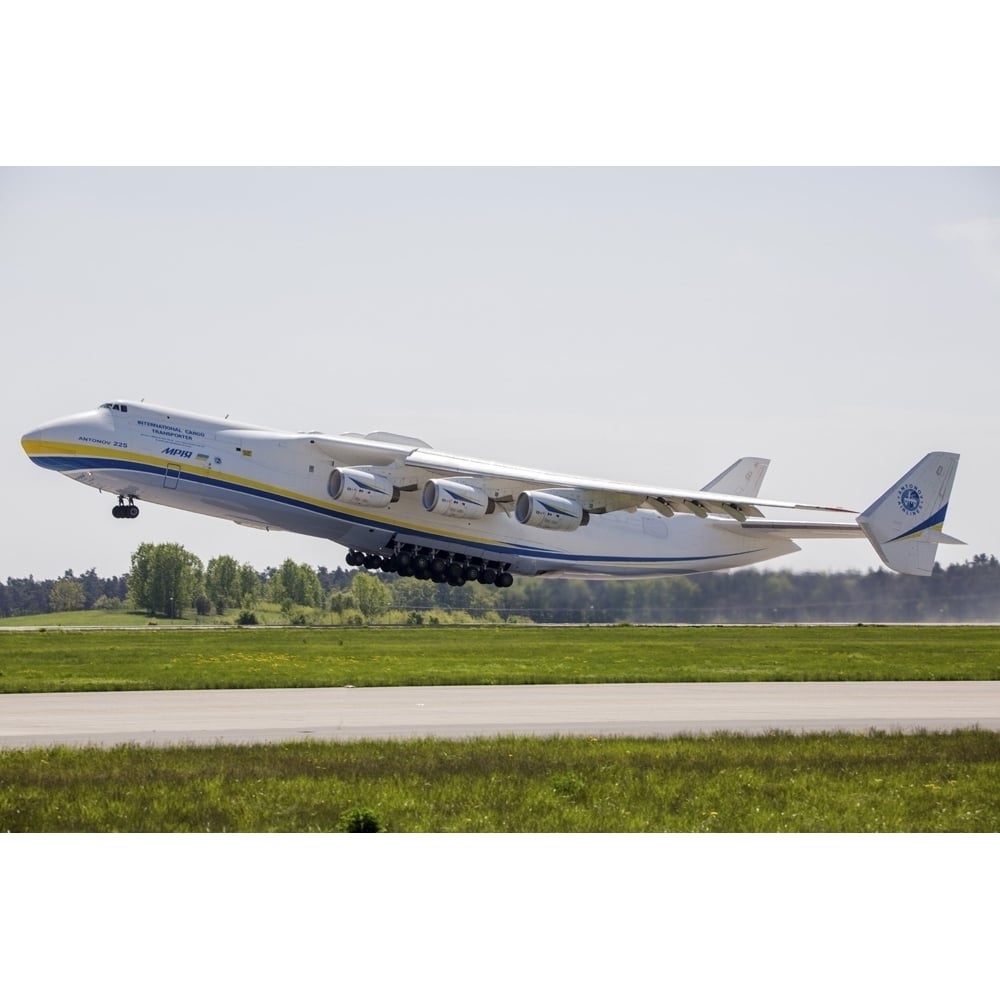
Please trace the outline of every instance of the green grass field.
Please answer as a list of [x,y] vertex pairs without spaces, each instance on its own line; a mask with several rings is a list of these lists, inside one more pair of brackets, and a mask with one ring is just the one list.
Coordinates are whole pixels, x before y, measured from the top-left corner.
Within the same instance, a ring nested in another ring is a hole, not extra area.
[[701,628],[623,627],[559,628],[511,626],[482,626],[465,628],[211,629],[0,632],[0,692],[103,690],[482,684],[850,680],[1000,680],[1000,627],[843,627],[775,628],[705,627]]
[[[353,828],[395,831],[827,831],[997,831],[1000,827],[1000,733],[961,731],[919,734],[717,736],[658,740],[498,738],[462,741],[421,741],[159,748],[0,750],[0,831],[327,831]],[[503,626],[466,628],[139,630],[0,632],[0,692],[354,685],[703,681],[1000,679],[1000,629],[987,627],[650,628],[622,627],[573,629]]]
[[107,750],[40,749],[0,753],[0,829],[18,831],[337,831],[366,820],[370,827],[392,832],[776,832],[995,831],[1000,813],[1000,733],[967,731],[944,734],[719,736],[662,740],[493,738],[464,741],[301,743],[248,747],[115,748]]

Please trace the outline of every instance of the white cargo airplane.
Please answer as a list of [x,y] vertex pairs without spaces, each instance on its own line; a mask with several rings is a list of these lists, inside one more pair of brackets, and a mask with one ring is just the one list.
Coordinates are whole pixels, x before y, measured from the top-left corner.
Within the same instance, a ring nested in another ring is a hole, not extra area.
[[387,433],[327,435],[317,432],[291,433],[129,401],[118,401],[37,428],[22,437],[22,446],[33,463],[119,497],[111,513],[118,518],[136,518],[142,500],[227,519],[252,527],[287,530],[334,541],[348,548],[347,564],[458,585],[470,581],[509,587],[514,575],[643,578],[742,567],[799,550],[793,539],[867,537],[887,566],[904,573],[930,575],[938,543],[959,543],[941,532],[959,456],[948,452],[931,452],[855,520],[800,521],[765,518],[760,508],[849,513],[847,509],[757,498],[769,462],[760,458],[741,458],[699,491],[590,479],[438,453],[421,440]]

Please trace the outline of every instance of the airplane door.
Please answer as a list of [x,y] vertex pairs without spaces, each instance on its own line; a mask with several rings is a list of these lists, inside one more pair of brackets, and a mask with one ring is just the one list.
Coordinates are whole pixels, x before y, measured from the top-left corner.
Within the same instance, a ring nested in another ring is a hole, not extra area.
[[179,482],[181,470],[177,465],[168,464],[165,469],[164,484],[164,488],[175,490]]

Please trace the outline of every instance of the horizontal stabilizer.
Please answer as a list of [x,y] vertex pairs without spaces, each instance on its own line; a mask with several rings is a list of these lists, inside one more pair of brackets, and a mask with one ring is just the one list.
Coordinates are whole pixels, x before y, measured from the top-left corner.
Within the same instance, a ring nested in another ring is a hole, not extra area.
[[835,522],[783,521],[768,519],[748,520],[739,527],[754,534],[773,535],[789,539],[801,539],[806,540],[863,537],[863,531],[856,522]]
[[964,545],[967,543],[952,536],[946,535],[942,533],[938,533],[936,537],[932,539],[935,544],[941,544]]

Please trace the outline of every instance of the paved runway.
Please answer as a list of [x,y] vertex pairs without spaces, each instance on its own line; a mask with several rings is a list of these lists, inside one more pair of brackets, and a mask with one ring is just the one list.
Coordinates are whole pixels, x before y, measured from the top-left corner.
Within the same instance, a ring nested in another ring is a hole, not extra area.
[[272,742],[303,739],[342,740],[421,737],[460,738],[493,734],[614,736],[661,736],[719,731],[759,733],[778,729],[791,732],[944,729],[971,727],[1000,730],[1000,682],[867,682],[646,684],[287,689],[35,694],[0,694],[0,749],[50,745],[193,744]]

